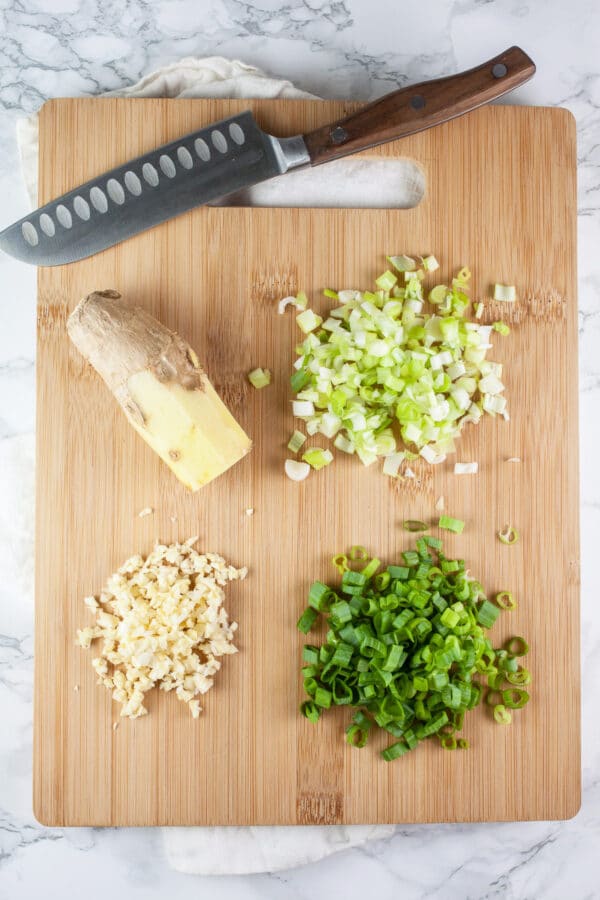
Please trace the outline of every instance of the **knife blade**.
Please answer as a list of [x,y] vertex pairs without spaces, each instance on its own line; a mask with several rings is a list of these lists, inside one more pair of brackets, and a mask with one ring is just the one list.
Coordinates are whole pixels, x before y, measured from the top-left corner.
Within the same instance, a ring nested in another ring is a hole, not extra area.
[[344,118],[303,135],[280,139],[261,130],[250,110],[184,136],[98,176],[59,197],[0,232],[0,249],[17,258],[42,267],[65,264],[93,255],[173,217],[300,166],[318,165],[428,128],[462,115],[507,93],[533,76],[536,65],[519,47],[513,47],[493,59],[466,72],[398,90]]

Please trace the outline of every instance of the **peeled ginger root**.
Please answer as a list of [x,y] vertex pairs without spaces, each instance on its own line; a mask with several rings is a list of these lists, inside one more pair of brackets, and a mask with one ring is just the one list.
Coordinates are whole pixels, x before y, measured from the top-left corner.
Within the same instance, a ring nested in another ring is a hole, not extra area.
[[193,349],[177,334],[172,332],[140,307],[126,307],[117,291],[108,290],[92,293],[80,301],[68,320],[67,329],[71,340],[86,359],[97,371],[116,398],[132,426],[156,452],[184,485],[195,491],[231,467],[251,449],[251,442],[214,390]]

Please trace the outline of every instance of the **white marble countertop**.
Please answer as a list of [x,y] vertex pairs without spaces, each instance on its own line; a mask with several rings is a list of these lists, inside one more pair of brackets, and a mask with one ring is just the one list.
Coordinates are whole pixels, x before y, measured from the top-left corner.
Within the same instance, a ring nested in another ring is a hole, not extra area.
[[[109,896],[194,898],[210,891],[212,898],[360,898],[367,890],[375,896],[448,900],[491,897],[582,900],[599,896],[600,798],[600,728],[596,705],[600,689],[600,573],[595,569],[594,548],[600,529],[600,487],[593,442],[600,434],[600,356],[593,342],[600,336],[600,276],[597,264],[600,241],[600,13],[589,0],[529,0],[427,0],[403,3],[381,0],[290,0],[283,6],[274,0],[237,0],[28,0],[0,0],[0,229],[26,213],[27,202],[19,171],[14,130],[16,118],[34,110],[48,97],[98,93],[130,83],[151,70],[185,56],[225,55],[249,62],[321,96],[368,100],[405,83],[464,69],[518,42],[539,65],[536,79],[512,95],[511,102],[566,106],[576,115],[579,131],[580,391],[582,466],[583,807],[571,822],[504,825],[399,827],[391,839],[277,875],[214,878],[180,875],[167,867],[158,829],[45,829],[36,823],[31,812],[32,608],[20,599],[31,594],[31,575],[12,558],[14,577],[0,585],[0,895],[15,900],[63,898],[81,890],[89,900]],[[21,513],[32,487],[28,474],[34,426],[35,271],[3,256],[0,261],[0,533],[4,559],[10,557],[15,533],[32,527]]]

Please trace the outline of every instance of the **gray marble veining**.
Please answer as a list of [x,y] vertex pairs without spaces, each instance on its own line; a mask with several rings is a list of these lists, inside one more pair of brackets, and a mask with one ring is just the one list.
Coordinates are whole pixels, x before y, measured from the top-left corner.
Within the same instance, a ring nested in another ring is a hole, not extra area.
[[597,612],[600,578],[594,559],[600,526],[600,480],[594,460],[600,433],[600,275],[597,266],[600,229],[600,13],[592,0],[573,0],[567,7],[557,0],[437,0],[392,5],[388,0],[303,0],[244,2],[237,0],[0,0],[0,228],[25,214],[28,205],[19,174],[14,128],[16,118],[36,110],[48,97],[97,93],[133,82],[152,69],[185,56],[221,55],[243,59],[320,96],[371,99],[399,85],[468,67],[516,42],[522,45],[539,65],[536,78],[510,98],[510,102],[567,106],[578,120],[579,189],[580,345],[582,475],[583,769],[584,795],[581,813],[571,822],[465,826],[401,826],[390,839],[278,875],[210,880],[179,875],[165,866],[159,832],[150,829],[64,830],[40,828],[31,812],[32,626],[31,571],[14,550],[18,536],[32,527],[26,511],[31,508],[34,407],[35,271],[5,257],[0,259],[0,541],[10,568],[0,584],[0,703],[4,717],[0,738],[0,896],[18,900],[62,898],[82,889],[90,900],[108,896],[152,899],[166,894],[184,898],[208,891],[215,898],[285,898],[291,900],[342,896],[351,900],[365,895],[442,900],[473,898],[532,898],[581,900],[598,897],[598,848],[600,844],[600,726],[596,708],[600,689],[600,618]]

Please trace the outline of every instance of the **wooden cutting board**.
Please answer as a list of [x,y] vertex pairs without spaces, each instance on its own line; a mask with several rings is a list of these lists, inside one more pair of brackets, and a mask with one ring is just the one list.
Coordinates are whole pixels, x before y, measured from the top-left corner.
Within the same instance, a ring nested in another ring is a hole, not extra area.
[[[423,166],[427,195],[415,210],[201,208],[83,262],[39,272],[35,724],[34,806],[37,819],[48,825],[207,825],[424,822],[568,818],[580,805],[577,363],[575,239],[575,122],[566,110],[496,106],[372,152],[375,157],[409,156]],[[322,287],[369,287],[390,253],[436,253],[445,278],[463,263],[472,266],[475,296],[486,297],[494,280],[517,284],[518,303],[489,305],[490,319],[503,317],[514,327],[508,340],[495,337],[492,357],[504,363],[511,421],[489,419],[465,430],[456,459],[480,461],[476,477],[454,477],[453,459],[435,469],[418,464],[416,481],[406,487],[345,456],[298,486],[282,475],[287,441],[293,428],[288,377],[298,332],[292,315],[278,316],[276,300],[304,288],[316,309],[326,308]],[[360,542],[389,562],[408,544],[400,523],[407,517],[434,520],[440,494],[449,513],[468,522],[462,537],[444,536],[448,552],[463,557],[492,593],[508,588],[518,597],[519,610],[502,615],[492,634],[498,642],[513,634],[526,635],[531,645],[532,700],[507,729],[493,723],[482,707],[467,716],[464,733],[471,743],[469,752],[444,752],[433,742],[391,765],[380,760],[381,735],[360,752],[343,743],[348,710],[338,709],[313,726],[299,716],[301,635],[294,628],[313,578],[331,579],[330,556]],[[197,722],[173,695],[153,691],[145,719],[119,721],[117,708],[89,665],[93,654],[75,647],[74,632],[91,618],[82,603],[129,554],[150,551],[156,536],[167,542],[200,534],[199,545],[251,570],[245,582],[227,588],[227,608],[239,623],[239,655],[227,658]],[[188,493],[133,431],[101,381],[69,344],[65,328],[66,317],[83,294],[117,287],[131,304],[141,304],[192,343],[225,401],[255,442],[248,458],[197,494]],[[40,203],[179,135],[250,106],[265,129],[281,135],[300,133],[336,118],[353,106],[339,102],[69,99],[47,102],[40,116]],[[255,365],[273,370],[273,385],[253,391],[244,376]],[[516,547],[502,546],[495,533],[510,521],[523,535]],[[155,514],[139,519],[139,510],[151,506]]]

